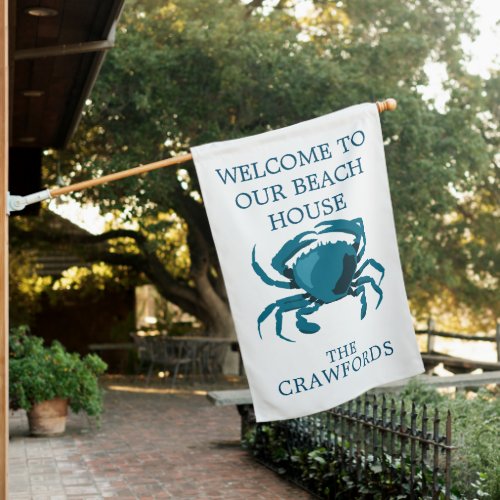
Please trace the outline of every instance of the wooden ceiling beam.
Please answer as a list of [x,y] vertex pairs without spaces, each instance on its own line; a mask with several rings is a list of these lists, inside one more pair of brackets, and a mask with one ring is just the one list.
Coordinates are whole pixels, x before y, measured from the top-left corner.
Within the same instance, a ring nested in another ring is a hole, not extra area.
[[39,47],[28,49],[17,50],[14,55],[14,60],[17,61],[29,59],[33,59],[50,57],[54,57],[104,51],[114,47],[114,40],[108,40],[104,40],[78,43],[72,44],[65,44],[47,47]]
[[107,50],[113,47],[116,27],[125,0],[111,0],[104,2],[100,0],[44,0],[43,4],[57,11],[57,16],[36,18],[28,14],[27,7],[40,2],[29,0],[9,0],[9,5],[17,1],[15,20],[18,22],[10,54],[12,67],[17,72],[12,82],[11,127],[10,145],[16,147],[65,148],[73,135],[85,104],[105,57]]

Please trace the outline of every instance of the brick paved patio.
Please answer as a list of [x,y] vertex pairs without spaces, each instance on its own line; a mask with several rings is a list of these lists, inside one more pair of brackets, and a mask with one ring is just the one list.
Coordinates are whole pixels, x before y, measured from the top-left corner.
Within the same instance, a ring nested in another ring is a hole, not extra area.
[[11,420],[10,461],[10,500],[45,499],[98,499],[112,497],[123,499],[153,499],[157,498],[194,499],[307,499],[308,495],[257,463],[238,444],[240,428],[239,417],[235,408],[217,408],[210,405],[201,391],[180,390],[175,393],[162,389],[158,392],[149,393],[137,386],[124,386],[122,382],[120,390],[107,390],[102,428],[91,430],[86,416],[70,415],[67,432],[64,436],[52,438],[33,438],[27,436],[27,421],[23,412],[12,413]]

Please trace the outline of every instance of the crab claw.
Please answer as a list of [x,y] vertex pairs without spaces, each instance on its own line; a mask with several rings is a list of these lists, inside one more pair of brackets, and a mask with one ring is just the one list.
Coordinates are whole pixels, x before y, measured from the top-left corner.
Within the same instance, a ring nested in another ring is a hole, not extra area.
[[340,219],[328,221],[323,221],[317,224],[315,227],[318,228],[322,226],[326,226],[325,228],[318,232],[318,234],[333,232],[341,232],[351,234],[358,238],[364,236],[364,227],[363,222],[361,218],[350,220]]
[[285,282],[276,280],[268,276],[257,261],[255,256],[256,248],[255,244],[252,253],[252,267],[255,273],[260,277],[262,281],[268,285],[288,289],[292,288],[290,281]]
[[308,239],[301,241],[304,236],[311,234],[317,234],[313,231],[307,231],[301,233],[295,237],[284,244],[283,246],[274,257],[271,262],[272,267],[281,274],[285,273],[286,267],[286,263],[296,254],[301,250],[309,245],[315,241],[314,239]]
[[366,240],[363,221],[360,217],[352,220],[339,219],[328,221],[323,221],[314,226],[318,228],[325,225],[325,228],[317,232],[317,234],[332,233],[338,232],[352,235],[355,237],[354,246],[357,252],[361,241],[363,245],[358,256],[358,261],[363,256]]

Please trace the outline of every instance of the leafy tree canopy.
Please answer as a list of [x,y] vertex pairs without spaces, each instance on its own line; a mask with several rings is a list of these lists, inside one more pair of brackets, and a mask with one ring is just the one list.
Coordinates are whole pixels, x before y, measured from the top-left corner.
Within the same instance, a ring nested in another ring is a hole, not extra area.
[[[292,124],[356,103],[392,97],[398,98],[399,111],[382,116],[392,196],[407,290],[415,314],[423,313],[437,297],[450,309],[466,305],[491,322],[495,297],[495,208],[494,189],[498,130],[500,79],[497,74],[487,81],[467,73],[461,43],[462,35],[474,36],[471,0],[373,0],[315,1],[305,16],[295,17],[298,1],[180,0],[129,0],[117,32],[117,46],[108,55],[74,143],[62,159],[65,173],[73,182],[186,152],[193,145],[248,135]],[[95,256],[113,263],[130,264],[147,275],[164,296],[200,318],[212,330],[227,334],[232,328],[227,301],[194,170],[190,165],[178,169],[172,168],[110,184],[74,195],[98,203],[103,211],[118,210],[134,229],[116,231],[107,236],[122,244]],[[422,98],[422,88],[428,83],[424,65],[429,62],[443,63],[448,75],[444,90],[450,94],[445,110],[440,110]],[[173,245],[166,236],[178,224]]]

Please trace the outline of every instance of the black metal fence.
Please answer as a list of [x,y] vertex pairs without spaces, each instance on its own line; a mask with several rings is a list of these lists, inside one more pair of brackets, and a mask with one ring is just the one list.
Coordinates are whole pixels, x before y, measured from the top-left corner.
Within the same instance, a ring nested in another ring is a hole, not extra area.
[[403,401],[397,402],[382,395],[359,398],[346,404],[322,413],[303,418],[257,425],[250,443],[256,457],[268,466],[286,475],[320,497],[329,498],[450,498],[451,478],[451,416],[449,412],[443,420],[436,409],[430,413],[425,405],[418,407],[414,403],[407,409]]

